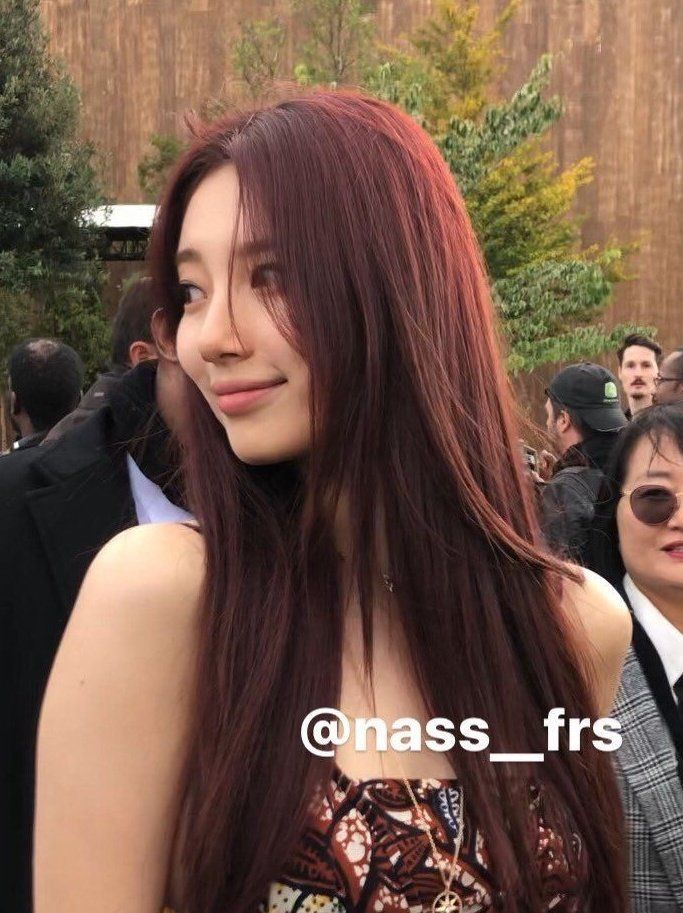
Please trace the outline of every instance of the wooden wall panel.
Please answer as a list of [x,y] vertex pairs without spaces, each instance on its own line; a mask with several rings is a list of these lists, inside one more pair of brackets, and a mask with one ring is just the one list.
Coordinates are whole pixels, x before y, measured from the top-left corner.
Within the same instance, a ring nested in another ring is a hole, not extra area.
[[[527,0],[511,28],[505,45],[510,64],[504,83],[508,92],[521,83],[534,59],[547,50],[558,58],[552,87],[565,99],[566,115],[553,131],[553,143],[562,163],[568,164],[587,154],[596,160],[596,180],[580,192],[581,210],[587,214],[583,232],[586,243],[605,242],[616,237],[627,240],[642,238],[641,251],[633,261],[637,279],[620,287],[609,316],[613,321],[633,320],[658,326],[666,347],[683,344],[683,7],[679,0]],[[503,0],[480,0],[485,20],[490,22]]]
[[[553,144],[564,164],[591,154],[597,161],[596,182],[581,191],[581,209],[588,214],[583,231],[587,243],[644,236],[642,249],[635,262],[638,279],[619,288],[609,319],[633,319],[658,325],[664,345],[683,344],[681,309],[683,292],[683,4],[680,0],[525,0],[505,43],[509,68],[502,87],[507,93],[521,83],[540,54],[549,50],[558,56],[553,86],[565,99],[567,115],[553,132]],[[231,81],[229,43],[241,18],[265,15],[271,7],[269,0],[43,0],[42,8],[53,52],[63,56],[83,96],[83,133],[97,142],[104,155],[103,170],[108,191],[122,202],[140,201],[136,167],[153,132],[172,132],[185,110],[219,94]],[[386,39],[403,34],[429,13],[432,0],[377,0],[379,30]],[[483,20],[490,22],[505,0],[481,0]]]
[[[267,16],[273,5],[269,0],[42,0],[43,18],[50,37],[52,52],[63,57],[83,96],[83,133],[97,142],[104,154],[103,171],[107,190],[120,201],[131,202],[141,200],[136,171],[138,161],[148,149],[149,136],[155,132],[170,132],[177,128],[186,109],[199,106],[208,98],[219,96],[232,81],[230,44],[242,19]],[[376,5],[380,33],[387,38],[410,30],[429,13],[430,0],[380,1]],[[288,48],[290,59],[297,39],[292,39]]]

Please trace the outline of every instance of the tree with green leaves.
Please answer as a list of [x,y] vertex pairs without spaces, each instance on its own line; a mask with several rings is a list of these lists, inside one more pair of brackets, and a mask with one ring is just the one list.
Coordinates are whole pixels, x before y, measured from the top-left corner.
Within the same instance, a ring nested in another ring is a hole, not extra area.
[[303,84],[326,84],[334,87],[362,82],[365,71],[374,58],[376,44],[373,20],[367,3],[357,0],[293,0],[292,6],[298,22],[305,35],[300,59],[295,67],[296,78]]
[[233,63],[236,71],[245,86],[252,100],[256,101],[262,98],[281,75],[282,53],[286,38],[286,29],[283,21],[279,16],[264,20],[251,20],[241,23],[240,34],[233,47]]
[[617,346],[632,324],[607,329],[597,321],[611,299],[614,284],[626,278],[625,261],[631,248],[619,244],[582,250],[579,220],[574,210],[578,189],[592,180],[594,163],[587,157],[561,171],[545,141],[550,130],[563,114],[559,99],[545,97],[553,62],[547,55],[540,60],[526,83],[508,101],[496,102],[491,81],[500,74],[501,40],[518,3],[508,3],[490,31],[476,29],[477,0],[441,0],[433,17],[415,35],[412,51],[389,56],[370,76],[368,83],[374,93],[403,106],[432,134],[459,185],[481,243],[509,349],[508,366],[512,373],[527,372],[545,363],[595,357]]
[[462,190],[482,246],[510,348],[508,364],[513,373],[530,370],[544,363],[594,357],[617,346],[632,325],[614,327],[609,330],[596,321],[610,301],[614,284],[626,277],[624,264],[630,248],[615,244],[605,249],[581,249],[579,220],[572,212],[578,188],[592,180],[593,162],[586,157],[562,172],[541,141],[562,113],[559,101],[542,97],[551,72],[551,58],[543,57],[525,85],[507,102],[489,107],[478,123],[454,117],[437,141]]
[[145,195],[147,202],[153,203],[157,201],[171,170],[184,148],[184,144],[175,136],[163,134],[153,134],[149,141],[153,151],[146,154],[140,161],[138,165],[138,182]]
[[56,336],[74,347],[81,354],[91,374],[100,366],[107,354],[109,329],[100,297],[102,274],[98,253],[99,235],[86,214],[104,203],[93,168],[94,148],[78,139],[79,99],[73,83],[47,51],[47,40],[40,21],[39,0],[0,0],[0,361],[4,361],[11,346],[28,335]]
[[385,93],[389,90],[387,77],[390,73],[395,102],[416,114],[431,135],[443,131],[453,116],[476,120],[491,102],[492,89],[503,71],[501,42],[506,28],[518,7],[520,0],[510,0],[496,18],[492,27],[486,31],[479,26],[479,0],[440,1],[432,16],[423,23],[408,40],[408,49],[382,45],[380,67],[365,73],[367,87]]

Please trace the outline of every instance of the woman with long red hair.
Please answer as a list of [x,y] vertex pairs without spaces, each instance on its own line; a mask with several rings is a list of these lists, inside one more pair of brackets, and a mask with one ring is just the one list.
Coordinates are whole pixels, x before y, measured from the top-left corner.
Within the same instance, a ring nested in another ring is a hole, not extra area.
[[151,270],[169,333],[164,345],[187,373],[190,403],[184,472],[198,528],[172,524],[128,530],[106,546],[91,565],[57,658],[44,703],[39,737],[36,836],[36,913],[158,913],[165,903],[179,913],[402,910],[621,913],[625,907],[621,822],[609,757],[585,735],[578,752],[563,732],[542,763],[495,763],[488,751],[363,751],[348,742],[332,758],[315,756],[301,743],[301,722],[316,707],[340,708],[348,717],[415,720],[480,718],[488,724],[491,752],[543,753],[549,709],[562,706],[566,717],[595,719],[610,711],[630,633],[629,613],[608,585],[558,561],[542,548],[527,484],[482,259],[461,197],[436,147],[412,119],[392,106],[354,93],[324,92],[195,128],[196,136],[165,191],[153,233]]

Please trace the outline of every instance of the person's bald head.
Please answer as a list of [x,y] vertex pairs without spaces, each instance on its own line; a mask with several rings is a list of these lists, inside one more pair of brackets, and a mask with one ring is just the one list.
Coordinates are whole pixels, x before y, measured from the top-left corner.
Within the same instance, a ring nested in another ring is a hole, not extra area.
[[664,359],[660,366],[655,395],[655,402],[658,404],[683,403],[683,348],[677,348]]
[[29,339],[14,348],[10,355],[8,365],[11,417],[16,432],[21,436],[47,431],[62,418],[74,409],[79,402],[84,378],[84,365],[79,355],[71,347],[60,341],[47,338]]

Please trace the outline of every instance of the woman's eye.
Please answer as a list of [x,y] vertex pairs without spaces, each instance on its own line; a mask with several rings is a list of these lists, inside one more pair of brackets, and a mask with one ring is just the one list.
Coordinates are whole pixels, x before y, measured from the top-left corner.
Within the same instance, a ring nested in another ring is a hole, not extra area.
[[202,291],[196,286],[190,283],[179,283],[178,292],[181,305],[185,306],[196,301],[200,300],[203,295]]
[[251,284],[252,288],[266,288],[272,291],[282,291],[282,281],[281,272],[275,264],[268,263],[258,265],[252,270],[251,277]]
[[643,498],[651,502],[666,501],[671,497],[672,493],[670,490],[662,487],[657,489],[650,489],[643,492]]

